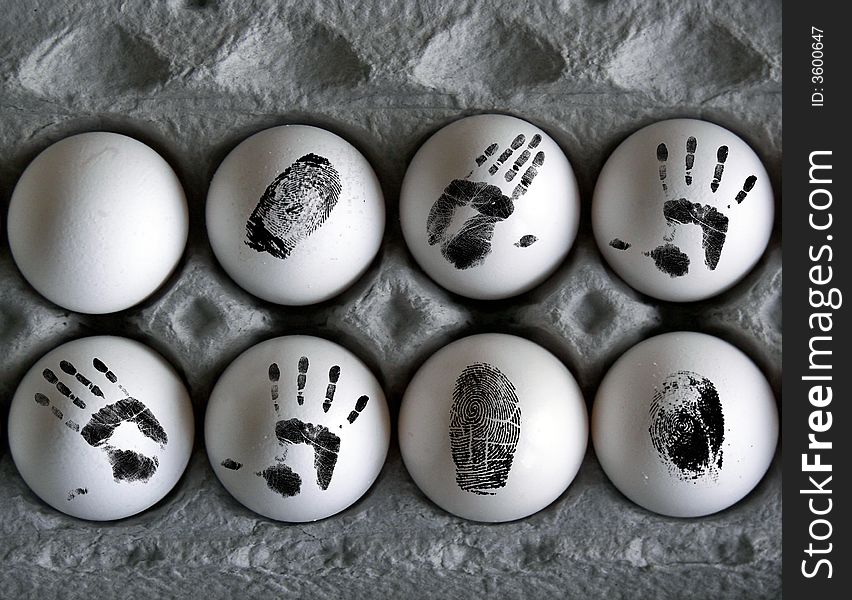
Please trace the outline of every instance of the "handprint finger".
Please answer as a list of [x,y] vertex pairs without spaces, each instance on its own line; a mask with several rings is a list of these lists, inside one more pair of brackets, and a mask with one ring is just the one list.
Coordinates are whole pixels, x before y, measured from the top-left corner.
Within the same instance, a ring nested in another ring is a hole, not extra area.
[[508,148],[499,156],[497,160],[489,169],[489,174],[494,175],[502,164],[513,154],[514,150],[517,150],[524,143],[526,138],[523,134],[519,134],[512,142],[509,148]]
[[713,179],[710,185],[711,190],[714,194],[718,189],[721,182],[724,170],[724,165],[727,159],[729,150],[728,147],[723,145],[718,148],[717,153],[717,163],[714,172]]
[[667,169],[668,151],[667,147],[664,143],[660,143],[657,148],[656,154],[657,158],[660,163],[659,170],[659,176],[664,194],[669,190],[666,183],[667,173]]
[[308,357],[302,356],[298,362],[297,389],[297,405],[304,405],[304,398],[303,394],[306,383],[306,378],[309,365]]
[[522,153],[516,160],[511,169],[508,169],[505,173],[505,180],[508,182],[512,181],[517,173],[521,166],[526,163],[532,153],[526,148]]
[[[34,393],[34,401],[41,406],[48,407],[53,415],[60,420],[64,420],[64,416],[61,410],[51,404],[50,400],[46,395],[39,393]],[[79,431],[80,427],[77,423],[70,419],[64,422],[64,424],[71,429],[75,431]]]
[[486,148],[483,153],[475,159],[477,166],[480,166],[486,162],[488,158],[494,154],[499,147],[497,143],[493,143]]
[[64,361],[60,361],[60,368],[66,373],[75,377],[76,380],[83,385],[94,395],[102,398],[104,397],[103,393],[97,385],[93,384],[93,382],[79,372],[73,364],[68,361],[62,360]]
[[505,176],[505,180],[508,182],[512,181],[520,169],[527,161],[531,155],[531,151],[537,147],[541,141],[541,137],[539,134],[535,134],[526,148],[513,164],[512,168],[506,171]]
[[746,178],[741,191],[736,195],[735,199],[738,204],[742,203],[753,188],[757,181],[757,177],[753,175]]
[[521,196],[526,193],[532,182],[538,173],[538,169],[544,164],[545,156],[543,152],[539,151],[533,159],[532,164],[524,173],[521,178],[521,182],[514,188],[511,199],[516,200]]
[[45,380],[54,385],[59,392],[64,396],[68,398],[77,406],[82,409],[86,409],[86,404],[79,398],[71,392],[70,388],[60,380],[54,372],[48,368],[43,370],[42,375]]
[[118,376],[109,369],[107,365],[97,358],[93,358],[93,367],[105,377],[108,381],[116,385],[121,392],[130,398],[131,394],[118,382]]
[[691,172],[694,165],[694,157],[697,147],[697,141],[695,137],[690,136],[687,140],[686,145],[686,149],[685,166],[686,170],[685,175],[685,181],[687,186],[692,185],[692,176]]
[[268,376],[271,383],[270,394],[276,414],[279,410],[279,406],[278,402],[279,394],[278,382],[280,378],[280,369],[276,363],[271,363],[268,370]]
[[350,424],[354,422],[367,405],[369,398],[367,395],[361,395],[356,402],[354,410],[351,411],[347,419]]
[[329,382],[327,387],[325,400],[323,404],[323,411],[328,412],[334,399],[334,395],[336,390],[336,385],[339,379],[340,373],[340,367],[336,365],[329,370]]

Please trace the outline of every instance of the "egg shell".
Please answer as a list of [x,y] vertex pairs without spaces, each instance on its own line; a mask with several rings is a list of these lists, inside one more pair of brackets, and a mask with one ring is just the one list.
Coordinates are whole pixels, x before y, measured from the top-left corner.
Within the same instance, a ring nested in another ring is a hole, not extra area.
[[[57,510],[78,518],[100,521],[120,519],[139,513],[161,500],[175,485],[186,468],[193,447],[194,421],[190,399],[180,378],[171,366],[155,351],[133,340],[109,335],[75,339],[56,348],[37,361],[23,378],[12,400],[8,424],[11,455],[21,476],[34,493]],[[104,372],[95,366],[98,360],[109,370]],[[146,459],[136,460],[136,454]]]
[[548,506],[566,490],[576,475],[586,450],[588,435],[588,418],[581,392],[569,370],[547,350],[523,338],[502,334],[479,334],[453,342],[435,353],[418,371],[405,392],[399,415],[399,440],[403,460],[409,473],[423,493],[443,509],[463,518],[485,522],[503,522],[523,518]]
[[7,224],[12,255],[23,276],[41,294],[54,303],[73,311],[92,314],[104,314],[122,310],[141,302],[162,285],[178,264],[186,244],[188,233],[188,211],[182,187],[175,173],[162,157],[143,143],[123,135],[106,132],[89,132],[65,138],[44,150],[27,167],[17,183],[10,202]]
[[[487,114],[462,118],[442,128],[427,140],[413,158],[406,172],[400,195],[400,217],[405,240],[416,261],[430,277],[446,289],[470,298],[489,300],[511,297],[535,287],[553,273],[569,252],[577,233],[580,208],[579,192],[571,165],[555,141],[536,125],[508,115]],[[513,195],[518,186],[527,191],[513,200]],[[515,140],[521,141],[513,151],[512,146]],[[540,154],[544,163],[536,165]],[[511,154],[499,161],[511,149]]]
[[[222,374],[211,395],[205,421],[205,437],[208,456],[214,471],[225,488],[242,504],[263,516],[286,522],[316,521],[342,511],[366,493],[381,471],[389,447],[390,425],[387,404],[381,386],[363,362],[345,348],[324,339],[308,336],[285,336],[266,341],[245,350]],[[325,405],[330,383],[334,388],[333,401],[326,411]],[[335,383],[331,371],[335,366],[339,375]],[[359,399],[365,396],[367,400],[358,412]],[[293,485],[294,475],[300,480],[299,485]],[[273,372],[279,381],[271,381]]]
[[758,484],[772,461],[778,438],[778,413],[772,390],[761,372],[747,356],[731,344],[713,336],[692,332],[675,332],[657,336],[637,344],[616,361],[602,381],[593,406],[592,431],[594,447],[602,467],[614,485],[629,499],[653,512],[678,517],[696,517],[718,512],[738,502]]
[[287,305],[305,305],[324,301],[342,292],[364,273],[380,248],[385,222],[385,206],[380,184],[370,165],[357,149],[340,137],[323,129],[302,125],[285,125],[264,130],[249,137],[230,152],[215,173],[208,192],[206,210],[207,230],[214,253],[226,272],[245,290],[267,301]]
[[592,204],[592,223],[597,244],[607,262],[620,277],[637,290],[659,299],[671,301],[696,301],[716,295],[736,284],[758,261],[768,244],[774,217],[774,197],[768,175],[759,158],[746,142],[725,128],[705,121],[692,119],[674,119],[655,123],[637,131],[620,144],[606,162],[598,178]]

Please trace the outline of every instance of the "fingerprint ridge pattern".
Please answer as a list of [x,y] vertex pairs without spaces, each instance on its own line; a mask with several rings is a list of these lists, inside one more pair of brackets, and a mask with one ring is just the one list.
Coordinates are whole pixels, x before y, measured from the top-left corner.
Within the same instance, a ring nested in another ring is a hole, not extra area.
[[466,367],[456,380],[451,408],[449,433],[451,450],[456,469],[456,482],[462,490],[479,495],[494,495],[496,491],[506,485],[520,435],[521,412],[515,387],[509,379],[495,366],[485,363],[475,363]]
[[342,190],[340,175],[327,158],[310,153],[301,157],[288,167],[269,184],[246,224],[246,245],[259,252],[267,252],[278,259],[286,259],[297,246],[325,222],[336,205]]
[[717,481],[723,464],[724,418],[720,398],[715,386],[708,378],[691,371],[679,371],[669,375],[655,391],[649,409],[650,424],[649,433],[653,446],[671,474],[681,480],[696,483],[701,480]]

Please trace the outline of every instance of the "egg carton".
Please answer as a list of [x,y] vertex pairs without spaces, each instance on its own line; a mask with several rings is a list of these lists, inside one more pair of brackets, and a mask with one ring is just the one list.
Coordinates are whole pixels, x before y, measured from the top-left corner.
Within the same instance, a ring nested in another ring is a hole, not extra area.
[[[251,345],[274,336],[298,333],[325,336],[357,353],[382,381],[394,419],[406,384],[430,354],[454,339],[480,332],[507,332],[534,340],[558,356],[576,376],[589,406],[604,372],[625,349],[658,332],[687,329],[716,334],[744,350],[762,368],[780,401],[781,347],[781,276],[780,218],[762,260],[742,282],[720,296],[689,304],[662,303],[633,291],[604,264],[591,236],[590,203],[596,178],[609,153],[633,131],[654,121],[675,117],[704,118],[733,130],[757,151],[779,191],[781,160],[781,4],[770,0],[668,3],[639,1],[457,2],[268,3],[221,0],[61,3],[38,1],[7,6],[0,27],[0,189],[4,216],[15,181],[38,152],[61,138],[84,131],[109,130],[133,136],[158,150],[176,170],[188,195],[191,222],[188,247],[175,274],[154,296],[135,308],[103,317],[70,313],[44,300],[24,282],[11,259],[4,224],[0,242],[0,419],[5,424],[12,393],[25,372],[40,356],[64,341],[96,333],[136,338],[158,350],[179,370],[192,395],[199,432],[212,386],[227,364]],[[0,596],[45,598],[293,595],[367,597],[527,596],[545,593],[562,597],[776,598],[781,586],[781,478],[778,457],[754,492],[730,509],[697,520],[655,516],[627,500],[607,481],[590,446],[576,480],[555,503],[533,516],[509,524],[485,525],[457,519],[428,501],[409,479],[394,440],[385,467],[368,495],[341,514],[312,524],[286,525],[259,517],[238,504],[214,478],[199,435],[186,475],[163,501],[142,514],[112,524],[78,521],[52,510],[28,490],[14,468],[4,433],[0,456]],[[548,281],[515,299],[487,302],[470,301],[441,289],[418,268],[404,245],[398,220],[398,194],[407,163],[427,137],[456,118],[481,112],[502,112],[532,121],[557,141],[573,165],[582,196],[580,232],[568,259]],[[211,176],[226,154],[251,133],[283,123],[305,123],[330,129],[358,147],[377,171],[387,201],[388,221],[382,249],[366,274],[342,295],[318,305],[294,308],[267,304],[237,287],[214,260],[204,228],[204,199]]]

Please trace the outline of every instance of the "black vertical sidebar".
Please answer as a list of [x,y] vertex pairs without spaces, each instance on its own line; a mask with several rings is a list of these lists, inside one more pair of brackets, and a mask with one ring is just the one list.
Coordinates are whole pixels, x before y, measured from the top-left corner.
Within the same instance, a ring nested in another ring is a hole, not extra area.
[[850,317],[852,295],[849,280],[852,263],[852,209],[850,147],[852,98],[847,74],[852,57],[852,32],[845,2],[784,0],[783,7],[783,254],[784,276],[783,305],[783,388],[782,411],[783,477],[783,587],[786,598],[834,599],[848,597],[852,575],[849,492],[852,488],[850,402],[852,371]]

